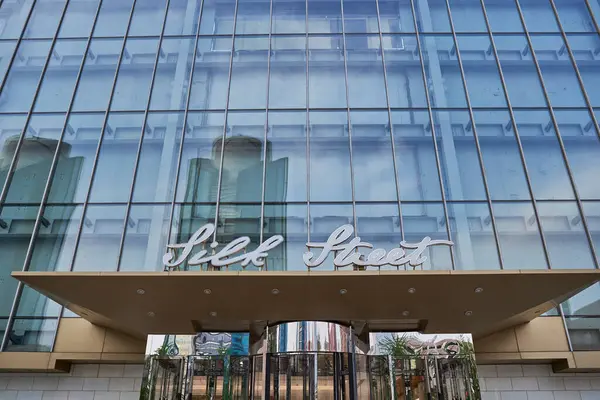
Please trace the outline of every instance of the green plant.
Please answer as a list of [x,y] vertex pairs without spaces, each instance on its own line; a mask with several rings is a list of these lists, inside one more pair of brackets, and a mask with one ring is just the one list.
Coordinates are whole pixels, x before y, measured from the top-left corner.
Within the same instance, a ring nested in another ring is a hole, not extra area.
[[403,334],[401,335],[394,335],[390,337],[386,337],[380,340],[379,344],[384,354],[399,358],[403,357],[416,356],[416,351],[411,347],[409,342],[414,336],[407,334]]

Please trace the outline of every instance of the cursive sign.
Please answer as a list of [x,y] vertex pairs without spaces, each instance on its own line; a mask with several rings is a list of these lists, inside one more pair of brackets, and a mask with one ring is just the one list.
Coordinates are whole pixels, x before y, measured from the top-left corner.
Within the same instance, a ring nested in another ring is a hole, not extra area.
[[[303,256],[303,261],[308,268],[319,267],[327,258],[331,252],[335,255],[333,262],[336,267],[358,266],[363,267],[372,266],[377,267],[385,265],[399,266],[408,265],[415,267],[423,264],[428,258],[422,254],[428,247],[438,245],[452,246],[454,242],[447,240],[432,240],[429,236],[416,243],[400,242],[400,246],[389,251],[379,248],[373,250],[366,256],[358,252],[359,248],[371,248],[375,247],[367,242],[362,242],[360,237],[355,237],[348,241],[354,232],[353,225],[347,224],[336,229],[324,243],[311,242],[305,243],[308,250]],[[188,265],[193,266],[208,264],[217,267],[227,266],[239,263],[244,268],[251,263],[257,267],[262,267],[268,254],[267,252],[282,243],[285,239],[280,235],[276,235],[259,244],[256,249],[246,252],[246,247],[252,242],[248,236],[238,237],[216,252],[219,243],[214,241],[207,246],[206,242],[212,237],[215,231],[215,225],[210,223],[203,226],[192,235],[187,243],[167,245],[167,252],[163,257],[163,264],[171,270],[188,260]],[[193,248],[198,245],[204,245],[201,250],[192,255]],[[310,249],[322,249],[317,257]],[[177,255],[177,249],[182,249],[181,254]]]

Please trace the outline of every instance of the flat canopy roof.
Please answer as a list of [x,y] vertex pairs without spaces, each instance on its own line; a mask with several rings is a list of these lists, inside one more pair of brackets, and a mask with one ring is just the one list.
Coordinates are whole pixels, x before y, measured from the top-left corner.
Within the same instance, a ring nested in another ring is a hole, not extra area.
[[424,333],[471,333],[476,336],[483,336],[533,319],[600,279],[600,270],[505,270],[501,271],[371,271],[285,272],[263,271],[223,272],[182,271],[174,272],[13,272],[14,277],[92,322],[136,335],[161,334],[190,334],[200,331],[248,331],[259,333],[264,326],[292,320],[322,320],[354,325],[359,331],[420,331]]

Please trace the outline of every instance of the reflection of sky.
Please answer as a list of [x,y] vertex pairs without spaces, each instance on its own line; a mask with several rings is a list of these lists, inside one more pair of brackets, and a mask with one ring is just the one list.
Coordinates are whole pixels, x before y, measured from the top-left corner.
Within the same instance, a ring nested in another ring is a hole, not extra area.
[[166,335],[149,335],[147,339],[146,349],[146,353],[144,354],[151,354],[155,353],[156,350],[163,345]]

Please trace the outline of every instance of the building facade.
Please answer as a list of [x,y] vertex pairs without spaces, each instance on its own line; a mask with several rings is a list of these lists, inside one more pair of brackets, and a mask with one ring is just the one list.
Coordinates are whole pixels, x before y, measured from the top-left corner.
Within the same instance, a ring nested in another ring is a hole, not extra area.
[[[177,343],[175,335],[196,335],[184,343],[211,344],[201,354],[216,354],[225,342],[236,342],[236,352],[254,355],[270,329],[278,331],[280,345],[292,335],[288,321],[335,323],[330,344],[357,339],[366,355],[381,349],[378,339],[409,331],[431,334],[472,334],[479,375],[479,390],[484,399],[600,399],[600,317],[600,91],[600,1],[594,0],[4,0],[0,2],[0,340],[0,399],[83,398],[88,399],[139,398],[147,335],[168,335],[164,343]],[[280,352],[320,348],[297,332],[294,347],[278,347]],[[359,239],[351,248],[331,237],[335,232]],[[317,263],[329,240],[339,246]]]

